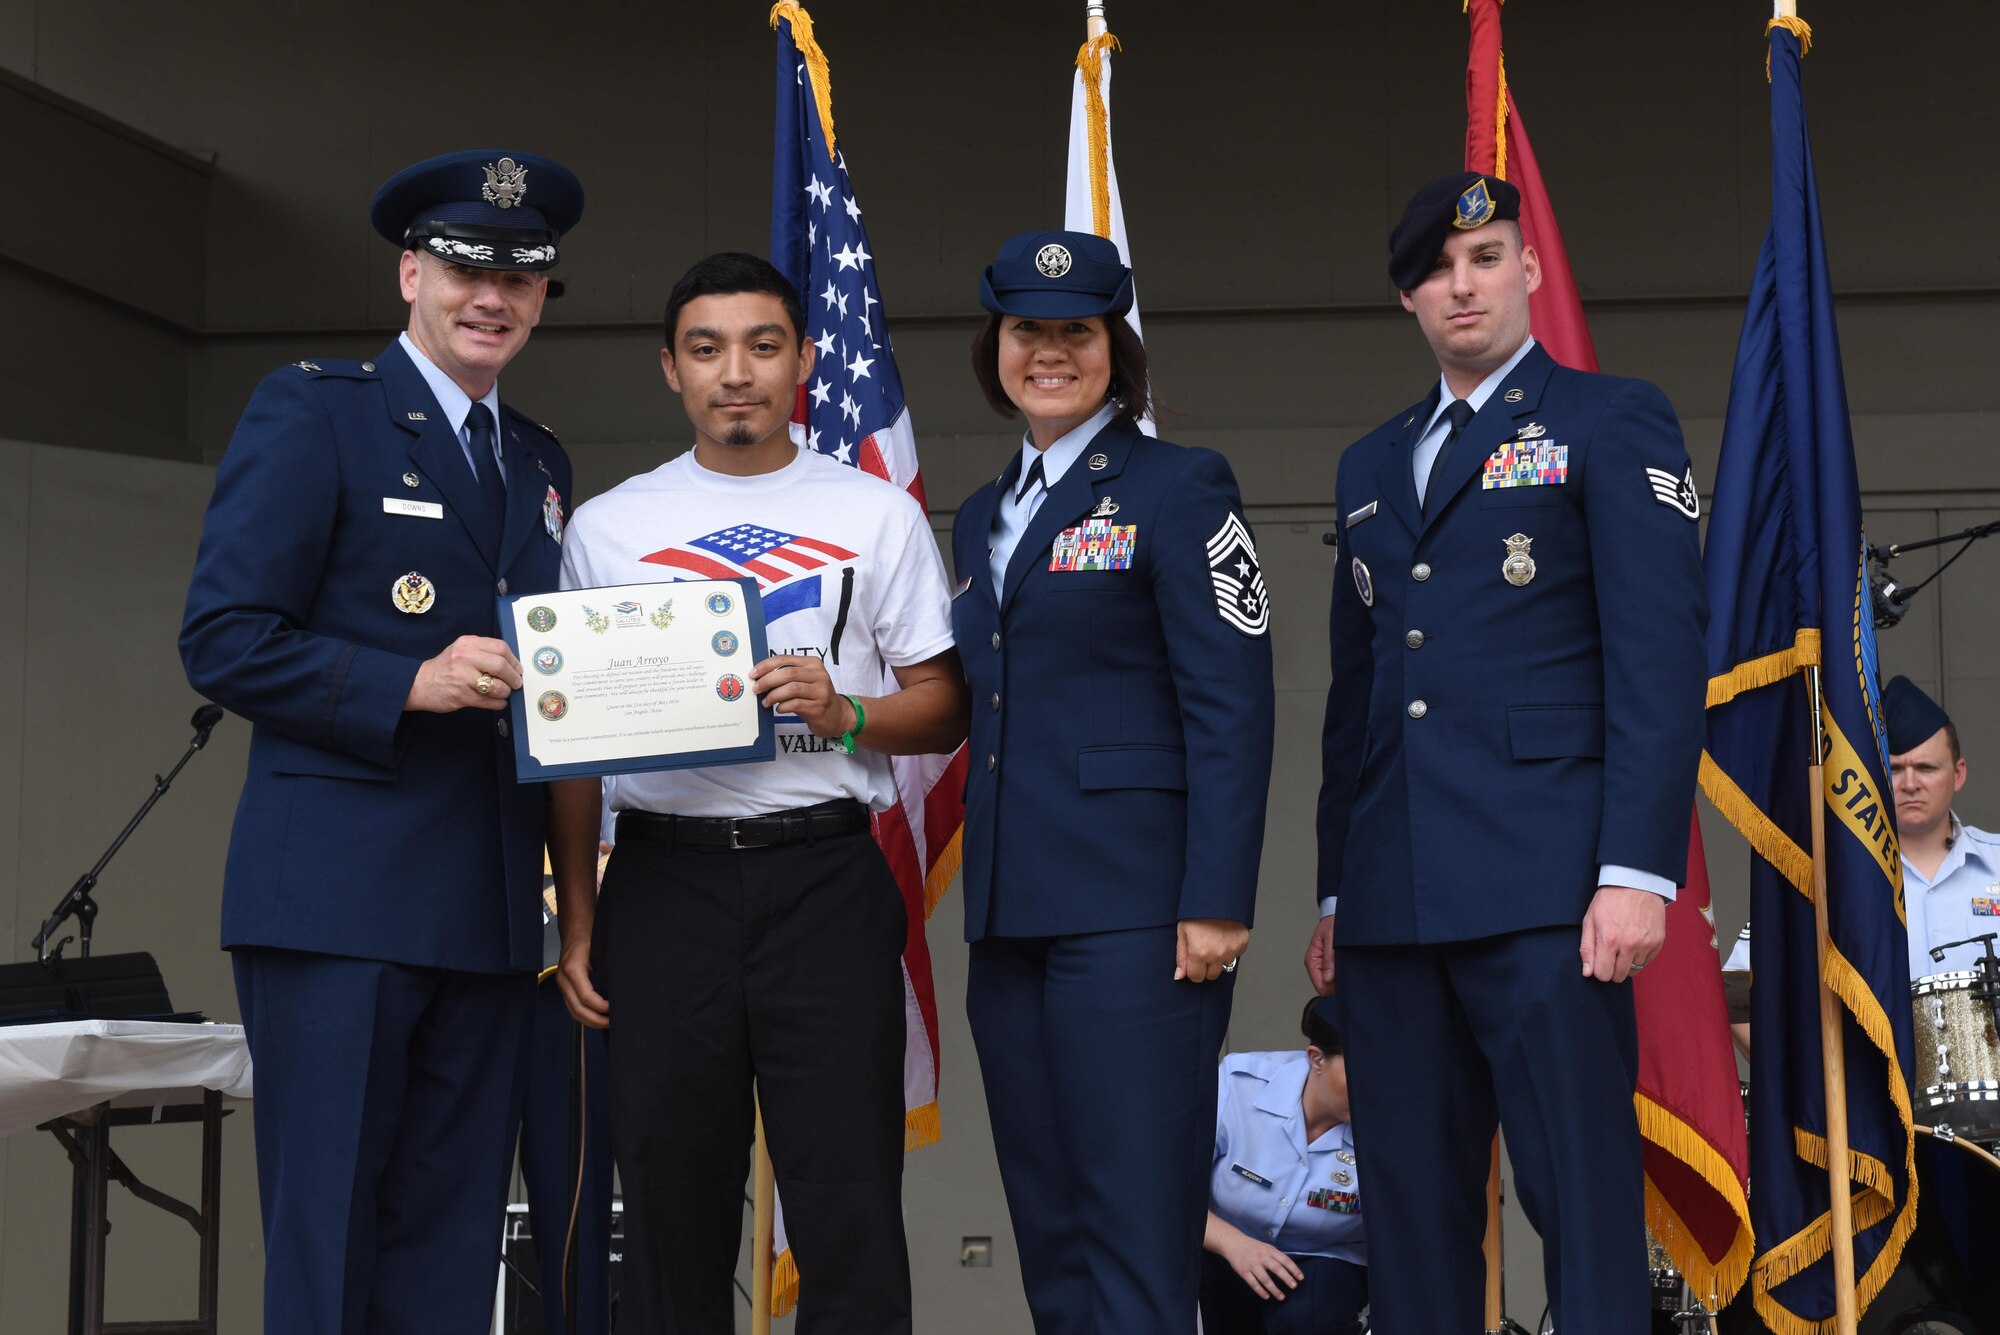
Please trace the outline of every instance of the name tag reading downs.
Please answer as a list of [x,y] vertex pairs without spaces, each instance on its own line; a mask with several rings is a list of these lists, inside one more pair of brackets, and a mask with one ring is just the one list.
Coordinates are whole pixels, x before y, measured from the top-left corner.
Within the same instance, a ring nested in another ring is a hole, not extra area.
[[433,519],[443,519],[445,509],[441,503],[394,497],[383,497],[383,513],[403,515]]

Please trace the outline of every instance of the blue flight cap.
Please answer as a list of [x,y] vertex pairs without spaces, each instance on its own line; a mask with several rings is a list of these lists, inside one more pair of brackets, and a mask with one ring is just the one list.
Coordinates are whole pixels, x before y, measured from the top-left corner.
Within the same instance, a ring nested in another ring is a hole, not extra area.
[[1133,303],[1132,271],[1121,260],[1115,243],[1092,234],[1060,229],[1019,234],[1004,242],[995,261],[981,274],[980,301],[985,309],[1000,314],[1039,319],[1062,319],[1123,316]]
[[421,250],[453,264],[493,270],[542,271],[557,265],[557,241],[577,223],[583,210],[583,188],[573,173],[552,159],[516,150],[464,150],[424,160],[398,172],[377,190],[371,208],[371,223],[381,236],[404,249]]
[[1949,724],[1949,717],[1939,705],[1906,677],[1900,675],[1891,679],[1881,693],[1888,747],[1891,755],[1901,755],[1917,748]]
[[1472,172],[1460,172],[1436,178],[1416,190],[1389,239],[1389,275],[1399,291],[1411,291],[1421,284],[1441,254],[1449,232],[1475,229],[1491,221],[1519,219],[1520,197],[1517,188],[1500,178]]

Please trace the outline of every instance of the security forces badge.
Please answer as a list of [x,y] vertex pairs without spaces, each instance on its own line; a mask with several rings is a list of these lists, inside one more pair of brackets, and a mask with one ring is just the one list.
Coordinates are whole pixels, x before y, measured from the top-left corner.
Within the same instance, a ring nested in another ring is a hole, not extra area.
[[1208,540],[1206,550],[1219,616],[1228,624],[1250,637],[1266,634],[1269,622],[1269,600],[1251,534],[1240,517],[1232,510],[1215,535]]

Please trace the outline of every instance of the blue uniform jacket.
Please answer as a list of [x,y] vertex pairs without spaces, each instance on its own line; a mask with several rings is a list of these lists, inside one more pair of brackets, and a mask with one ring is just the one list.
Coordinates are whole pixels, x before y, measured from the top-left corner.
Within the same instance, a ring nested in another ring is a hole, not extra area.
[[[1331,608],[1332,679],[1323,738],[1323,782],[1318,812],[1319,896],[1337,895],[1339,945],[1447,942],[1582,921],[1602,864],[1629,866],[1684,881],[1691,805],[1703,735],[1705,595],[1700,568],[1693,475],[1667,399],[1649,383],[1564,369],[1535,347],[1488,400],[1430,482],[1430,517],[1419,513],[1411,453],[1436,404],[1436,393],[1357,442],[1340,459],[1337,484],[1338,561]],[[1527,539],[1533,577],[1517,585],[1502,574],[1510,537]],[[1526,456],[1531,485],[1490,485],[1511,456]]]
[[[1016,483],[1021,458],[962,505],[954,525],[954,633],[973,696],[963,850],[967,937],[1063,935],[1165,925],[1190,917],[1252,922],[1275,725],[1267,601],[1233,474],[1219,453],[1154,440],[1126,424],[1103,428],[1054,486],[1023,534],[1000,589],[994,589],[987,550],[996,504]],[[1133,528],[1129,568],[1051,570],[1058,536],[1108,504],[1118,507],[1102,523]]]
[[[504,404],[500,422],[509,488],[504,533],[496,549],[460,516],[480,514],[477,481],[429,386],[397,342],[371,362],[303,362],[275,370],[255,391],[217,472],[179,642],[193,688],[254,724],[247,772],[226,866],[222,945],[276,947],[481,972],[535,970],[541,962],[540,894],[545,790],[517,783],[506,714],[469,709],[446,715],[402,712],[418,666],[462,635],[498,636],[495,595],[555,589],[561,545],[549,531],[550,488],[569,505],[571,464],[553,436]],[[431,582],[435,601],[420,615],[397,610],[391,587],[412,571]],[[442,506],[440,519],[385,511],[408,500]]]

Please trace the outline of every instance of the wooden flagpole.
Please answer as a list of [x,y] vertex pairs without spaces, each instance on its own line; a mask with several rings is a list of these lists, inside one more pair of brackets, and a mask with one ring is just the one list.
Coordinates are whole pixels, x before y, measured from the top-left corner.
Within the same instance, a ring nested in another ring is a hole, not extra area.
[[1088,0],[1085,6],[1086,22],[1086,40],[1091,40],[1103,35],[1109,29],[1106,17],[1106,7],[1102,0]]
[[1493,1141],[1488,1181],[1486,1187],[1487,1221],[1483,1247],[1486,1271],[1483,1330],[1490,1335],[1499,1335],[1503,1328],[1503,1301],[1502,1284],[1503,1270],[1500,1180],[1500,1145],[1497,1132]]
[[[1807,668],[1815,752],[1809,770],[1814,912],[1830,1205],[1831,1258],[1834,1269],[1837,1335],[1855,1335],[1858,1319],[1854,1262],[1851,1188],[1848,1168],[1849,1144],[1845,1091],[1844,1028],[1839,1001],[1827,983],[1826,965],[1830,946],[1827,899],[1825,803],[1822,762],[1827,748],[1819,666]],[[1790,8],[1789,0],[1779,0],[1779,9]]]
[[772,1321],[774,1245],[774,1172],[768,1150],[759,1101],[756,1111],[752,1187],[753,1214],[751,1322],[751,1335],[770,1335]]

